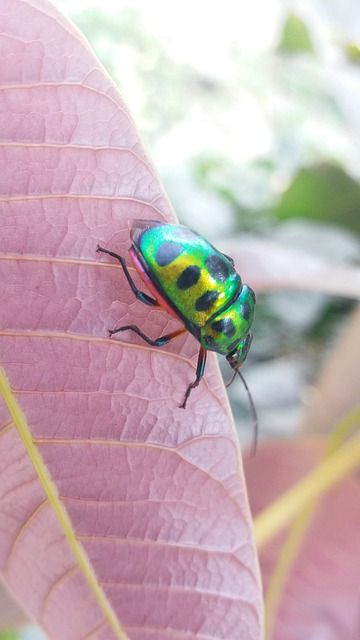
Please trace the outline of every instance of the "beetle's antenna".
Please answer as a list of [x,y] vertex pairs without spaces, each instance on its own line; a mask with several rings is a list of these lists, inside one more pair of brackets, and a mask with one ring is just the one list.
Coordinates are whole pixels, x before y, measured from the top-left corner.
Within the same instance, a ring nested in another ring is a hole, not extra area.
[[253,422],[253,434],[252,451],[252,455],[255,456],[257,447],[258,437],[258,420],[257,413],[253,399],[249,388],[247,384],[245,379],[239,369],[235,369],[232,377],[230,381],[226,385],[227,389],[233,382],[235,378],[236,374],[238,374],[242,381],[248,396]]
[[247,392],[250,405],[253,422],[253,434],[252,451],[252,455],[255,456],[257,447],[258,437],[258,418],[257,413],[253,399],[249,388],[247,384],[245,379],[239,369],[237,372],[242,381],[245,388]]

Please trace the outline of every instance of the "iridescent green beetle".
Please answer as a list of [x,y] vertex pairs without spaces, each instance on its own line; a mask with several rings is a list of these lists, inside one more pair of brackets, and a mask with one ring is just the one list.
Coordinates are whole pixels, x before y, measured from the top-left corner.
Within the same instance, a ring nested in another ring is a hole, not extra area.
[[[246,359],[252,339],[250,328],[254,318],[255,295],[251,288],[242,282],[240,276],[235,270],[233,260],[220,252],[200,235],[184,226],[167,224],[156,221],[144,221],[136,220],[130,230],[132,245],[129,251],[133,264],[152,296],[138,290],[129,272],[123,257],[98,245],[98,250],[116,258],[120,263],[131,288],[136,297],[147,305],[164,309],[181,321],[184,326],[177,330],[153,340],[147,336],[135,325],[126,325],[110,331],[110,335],[130,329],[150,345],[156,347],[163,346],[188,330],[200,343],[195,382],[189,384],[180,407],[184,409],[192,389],[197,387],[204,373],[207,351],[213,351],[225,355],[234,372],[233,380],[240,367]],[[254,413],[253,403],[250,396],[251,405]]]

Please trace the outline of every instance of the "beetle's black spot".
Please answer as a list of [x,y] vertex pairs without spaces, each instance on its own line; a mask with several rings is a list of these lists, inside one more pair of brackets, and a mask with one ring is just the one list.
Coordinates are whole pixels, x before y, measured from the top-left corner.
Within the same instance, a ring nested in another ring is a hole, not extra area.
[[241,314],[245,320],[249,320],[251,315],[251,308],[249,304],[249,303],[246,302],[242,304],[241,309]]
[[185,290],[195,285],[199,280],[201,271],[199,267],[195,265],[191,265],[184,269],[184,270],[178,278],[177,281],[177,287],[180,289]]
[[212,322],[211,326],[214,331],[217,332],[223,333],[225,335],[230,338],[235,334],[236,330],[233,322],[231,318],[229,317],[224,317],[226,318]]
[[213,276],[217,280],[222,282],[226,280],[229,275],[229,266],[226,261],[225,256],[224,258],[221,254],[213,253],[206,258],[205,263],[207,269],[211,276]]
[[164,241],[158,248],[155,255],[155,259],[158,265],[161,267],[169,265],[172,262],[180,255],[183,249],[182,245],[180,243],[168,241]]
[[204,336],[204,340],[209,348],[214,347],[216,347],[216,342],[212,336],[208,334],[207,334],[205,335]]
[[195,305],[195,309],[199,312],[206,311],[213,305],[217,298],[218,298],[219,294],[217,291],[207,291],[197,299]]

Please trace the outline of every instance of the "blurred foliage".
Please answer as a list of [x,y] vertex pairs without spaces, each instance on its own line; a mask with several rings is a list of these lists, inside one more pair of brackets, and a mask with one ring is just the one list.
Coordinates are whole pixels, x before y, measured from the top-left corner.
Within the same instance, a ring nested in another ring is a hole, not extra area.
[[291,13],[287,18],[283,28],[282,34],[278,49],[279,52],[288,53],[314,53],[313,46],[305,23],[297,16]]
[[354,44],[348,44],[346,45],[345,46],[345,52],[347,56],[349,61],[353,63],[360,64],[360,47]]
[[286,191],[284,191],[279,202],[274,208],[275,215],[280,219],[284,219],[296,217],[315,219],[338,224],[360,235],[360,185],[344,171],[341,167],[328,164],[320,164],[301,168]]
[[[205,190],[209,194],[216,196],[217,200],[222,201],[232,213],[234,224],[238,230],[249,232],[256,232],[260,233],[269,222],[269,210],[262,211],[259,206],[260,202],[260,191],[268,178],[271,167],[267,161],[261,162],[260,160],[248,166],[247,176],[244,176],[244,168],[240,168],[232,163],[227,159],[215,154],[205,153],[197,156],[191,163],[193,178],[198,187]],[[257,191],[256,207],[252,207],[252,199],[250,191]],[[247,198],[241,198],[245,188],[240,184],[246,181],[248,191]]]
[[21,633],[15,629],[11,630],[6,630],[0,631],[0,640],[21,640]]
[[133,8],[123,7],[114,12],[108,12],[91,7],[82,11],[77,11],[75,4],[73,18],[91,44],[97,55],[130,102],[132,110],[137,114],[142,124],[142,131],[150,145],[154,145],[181,117],[189,93],[187,88],[192,84],[192,72],[189,67],[172,59],[162,45],[146,27],[139,11]]
[[0,630],[0,640],[47,640],[47,636],[45,636],[44,632],[37,625],[33,624],[27,624],[27,625],[12,629],[6,630]]
[[310,340],[323,342],[324,334],[330,333],[335,330],[341,331],[349,314],[355,309],[356,305],[355,301],[344,298],[332,298],[327,303],[317,317],[307,333]]

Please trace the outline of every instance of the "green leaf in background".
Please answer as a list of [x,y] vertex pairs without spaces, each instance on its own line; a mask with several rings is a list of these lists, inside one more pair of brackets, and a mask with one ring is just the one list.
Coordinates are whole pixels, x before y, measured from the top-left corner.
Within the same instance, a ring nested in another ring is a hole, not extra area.
[[273,213],[281,220],[292,218],[306,218],[338,224],[360,235],[360,185],[338,166],[327,164],[320,164],[301,169],[296,175],[292,183],[282,196],[279,202],[275,207]]
[[355,44],[349,43],[344,46],[345,52],[347,57],[350,62],[356,64],[360,64],[360,47]]
[[17,630],[8,630],[6,631],[0,631],[0,640],[20,640],[21,636],[21,633]]
[[0,630],[0,640],[46,640],[46,637],[40,628],[35,625],[26,625],[16,629]]
[[313,54],[314,52],[313,46],[306,26],[304,22],[294,14],[289,14],[285,22],[280,42],[277,50],[282,53],[309,53]]

